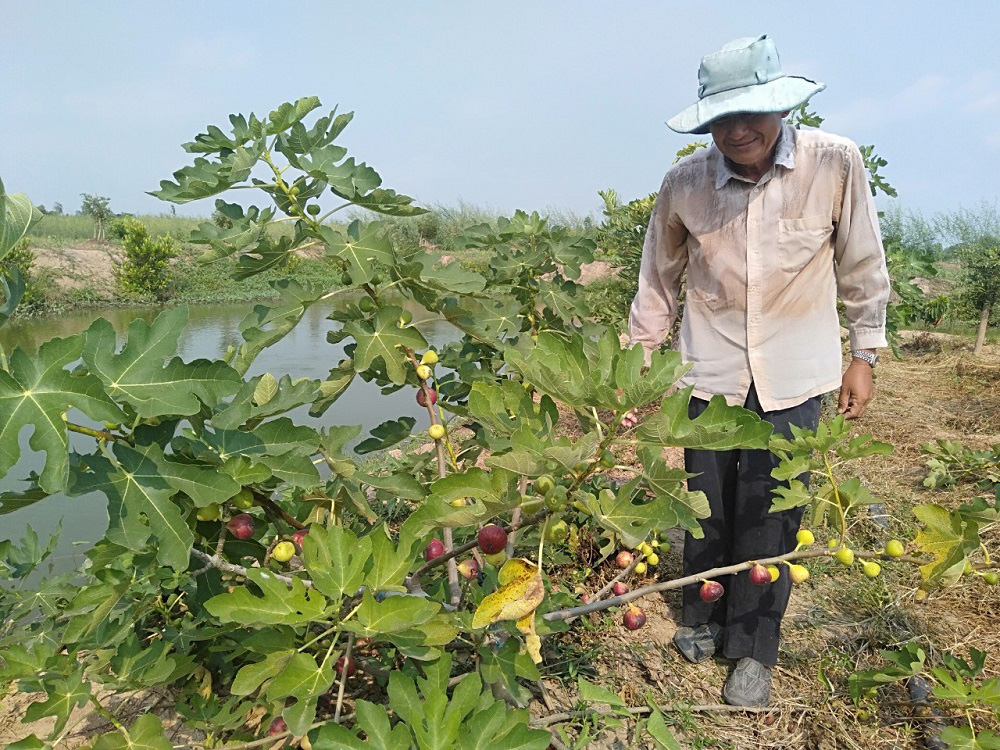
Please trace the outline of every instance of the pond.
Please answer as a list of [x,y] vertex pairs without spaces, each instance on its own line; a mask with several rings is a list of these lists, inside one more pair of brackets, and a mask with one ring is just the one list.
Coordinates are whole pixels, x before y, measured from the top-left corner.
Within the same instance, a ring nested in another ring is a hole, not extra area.
[[[84,561],[84,554],[105,532],[108,521],[105,496],[95,493],[75,498],[57,494],[33,505],[0,516],[0,539],[20,540],[30,524],[43,540],[62,527],[57,548],[50,560],[56,573],[76,569]],[[281,341],[260,354],[247,376],[266,373],[323,379],[344,356],[343,343],[329,344],[325,335],[340,324],[326,319],[332,305],[310,307],[299,325]],[[304,406],[288,414],[297,422],[316,426],[362,424],[361,438],[381,422],[407,415],[418,419],[418,426],[426,421],[426,410],[415,403],[413,387],[383,396],[378,386],[356,378],[345,392],[321,418],[311,418]],[[150,323],[163,308],[116,308],[107,310],[86,310],[10,323],[0,330],[0,342],[9,353],[15,345],[32,354],[47,339],[81,333],[98,317],[108,318],[122,337],[132,319],[141,318]],[[200,357],[213,358],[223,355],[228,346],[242,343],[238,325],[254,304],[223,304],[189,306],[189,321],[179,343],[178,353],[186,362]],[[31,451],[28,445],[30,427],[20,434],[21,460],[0,482],[0,491],[16,489],[31,470],[40,470],[42,455]],[[432,346],[438,347],[458,337],[456,329],[442,319],[421,320],[427,311],[413,308],[414,322]],[[93,450],[92,438],[70,433],[71,446],[84,453]]]

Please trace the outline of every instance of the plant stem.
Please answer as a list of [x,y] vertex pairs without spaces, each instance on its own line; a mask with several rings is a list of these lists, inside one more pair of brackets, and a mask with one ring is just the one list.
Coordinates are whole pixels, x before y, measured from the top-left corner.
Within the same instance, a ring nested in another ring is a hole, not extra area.
[[132,442],[124,436],[115,434],[107,431],[97,430],[66,421],[65,424],[68,431],[90,436],[98,440],[106,441],[108,440],[115,441]]
[[354,641],[354,632],[349,632],[348,641],[344,657],[343,666],[341,671],[337,702],[333,719],[334,723],[339,723],[343,702],[345,687],[349,672],[349,667]]

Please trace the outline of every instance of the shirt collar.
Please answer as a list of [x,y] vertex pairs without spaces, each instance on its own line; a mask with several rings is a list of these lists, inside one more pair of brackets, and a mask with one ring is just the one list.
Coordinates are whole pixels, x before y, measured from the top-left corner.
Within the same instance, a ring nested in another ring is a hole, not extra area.
[[[783,166],[789,169],[794,169],[795,164],[794,151],[796,136],[795,128],[787,124],[783,124],[775,149],[774,164]],[[725,156],[720,151],[718,155],[715,185],[716,189],[720,189],[727,184],[730,179],[745,181],[745,179],[732,170]]]

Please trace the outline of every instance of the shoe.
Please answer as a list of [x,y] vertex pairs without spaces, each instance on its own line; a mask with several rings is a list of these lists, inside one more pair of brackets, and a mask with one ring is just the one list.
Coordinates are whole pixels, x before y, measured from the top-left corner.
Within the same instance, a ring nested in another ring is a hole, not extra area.
[[677,629],[673,641],[682,655],[689,661],[693,663],[698,663],[711,658],[722,645],[722,627],[717,623],[710,623],[692,627],[684,626]]
[[770,701],[772,675],[770,668],[750,657],[744,657],[739,660],[736,667],[724,686],[723,697],[726,703],[736,706],[755,707],[761,707],[769,705]]

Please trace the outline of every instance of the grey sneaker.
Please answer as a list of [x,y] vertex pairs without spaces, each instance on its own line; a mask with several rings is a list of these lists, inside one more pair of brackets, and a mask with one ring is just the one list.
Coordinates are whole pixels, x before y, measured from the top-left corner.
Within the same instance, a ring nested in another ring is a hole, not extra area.
[[739,659],[736,667],[724,686],[723,697],[727,704],[737,706],[757,707],[769,705],[771,689],[771,669],[749,656]]
[[685,626],[677,629],[673,640],[678,649],[687,660],[693,663],[698,663],[711,658],[722,645],[722,627],[716,623],[711,623],[692,627]]

